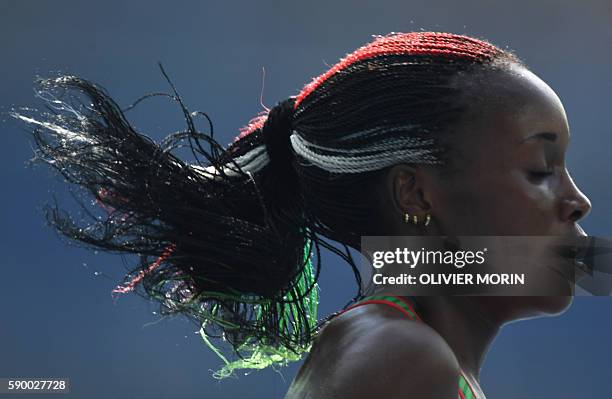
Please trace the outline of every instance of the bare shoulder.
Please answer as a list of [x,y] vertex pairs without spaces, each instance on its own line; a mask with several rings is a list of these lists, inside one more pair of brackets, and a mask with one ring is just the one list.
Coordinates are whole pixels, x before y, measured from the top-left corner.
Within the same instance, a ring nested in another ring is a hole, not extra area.
[[306,362],[288,394],[287,399],[300,398],[353,398],[357,399],[382,397],[408,399],[412,398],[457,399],[459,365],[452,351],[444,339],[434,330],[423,323],[409,320],[393,309],[383,310],[379,307],[363,307],[351,311],[328,324],[320,333]]

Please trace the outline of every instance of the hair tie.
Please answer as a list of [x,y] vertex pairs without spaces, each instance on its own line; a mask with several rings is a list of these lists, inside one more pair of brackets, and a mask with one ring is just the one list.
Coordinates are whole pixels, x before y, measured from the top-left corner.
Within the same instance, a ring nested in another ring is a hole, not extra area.
[[275,168],[279,168],[290,167],[294,154],[291,148],[290,139],[292,132],[292,124],[293,120],[295,97],[279,102],[279,103],[271,109],[265,122],[262,128],[262,138],[267,150],[271,165]]

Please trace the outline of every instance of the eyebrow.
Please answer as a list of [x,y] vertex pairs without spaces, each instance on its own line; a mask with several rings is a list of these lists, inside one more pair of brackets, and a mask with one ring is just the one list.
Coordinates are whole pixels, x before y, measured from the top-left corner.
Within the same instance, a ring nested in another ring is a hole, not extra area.
[[520,144],[530,140],[545,140],[553,142],[556,142],[557,138],[557,134],[556,133],[548,132],[540,132],[526,137],[522,139],[519,143]]

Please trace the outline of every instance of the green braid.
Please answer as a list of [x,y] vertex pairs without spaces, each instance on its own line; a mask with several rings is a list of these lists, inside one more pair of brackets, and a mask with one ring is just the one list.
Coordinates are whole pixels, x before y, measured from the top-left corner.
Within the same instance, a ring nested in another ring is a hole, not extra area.
[[[255,315],[255,321],[260,320],[270,307],[276,306],[279,316],[279,331],[284,333],[288,336],[293,336],[295,342],[300,342],[301,329],[296,325],[294,315],[298,313],[298,306],[295,298],[302,298],[301,307],[307,310],[308,329],[313,332],[316,327],[319,298],[318,287],[314,280],[315,276],[310,253],[311,240],[307,239],[304,248],[304,256],[303,261],[306,265],[297,277],[294,284],[295,289],[288,292],[286,302],[276,303],[270,300],[266,301],[257,300]],[[277,347],[272,345],[254,344],[248,340],[236,349],[238,353],[248,353],[247,357],[230,362],[210,340],[205,331],[206,324],[212,321],[219,324],[228,324],[222,318],[214,317],[220,307],[216,306],[212,309],[210,317],[203,322],[199,332],[206,345],[216,354],[220,357],[225,364],[222,368],[213,373],[213,378],[222,379],[232,376],[237,369],[263,369],[270,366],[285,366],[290,362],[298,361],[311,349],[312,341],[290,349],[285,347]],[[240,327],[232,324],[223,326],[230,329]],[[240,301],[249,302],[248,298],[239,298]],[[214,295],[219,297],[220,292]],[[307,295],[307,290],[312,287]]]

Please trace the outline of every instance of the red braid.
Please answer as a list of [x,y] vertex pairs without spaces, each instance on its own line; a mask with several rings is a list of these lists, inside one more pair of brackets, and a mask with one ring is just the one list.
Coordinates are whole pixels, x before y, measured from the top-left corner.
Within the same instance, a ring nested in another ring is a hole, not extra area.
[[269,111],[267,109],[266,111],[262,111],[259,115],[251,119],[248,124],[240,129],[240,134],[234,138],[234,142],[255,131],[262,128],[266,120]]
[[325,73],[313,79],[313,81],[305,86],[297,97],[294,108],[298,107],[302,100],[317,88],[326,80],[339,71],[356,62],[365,59],[385,55],[438,55],[444,57],[450,57],[483,61],[491,59],[500,52],[498,48],[487,42],[461,35],[436,32],[411,32],[409,33],[394,33],[384,36],[379,36],[372,42],[360,48],[349,54]]
[[[384,55],[434,55],[451,58],[460,58],[482,62],[491,59],[502,51],[488,42],[461,35],[437,32],[410,32],[408,33],[393,33],[383,36],[377,36],[375,40],[359,48],[348,55],[323,74],[315,78],[301,90],[295,101],[294,110],[298,107],[302,100],[319,87],[324,81],[353,63],[366,59]],[[240,134],[233,140],[235,141],[263,127],[269,111],[262,111],[258,116],[250,120],[248,124],[240,129]]]

